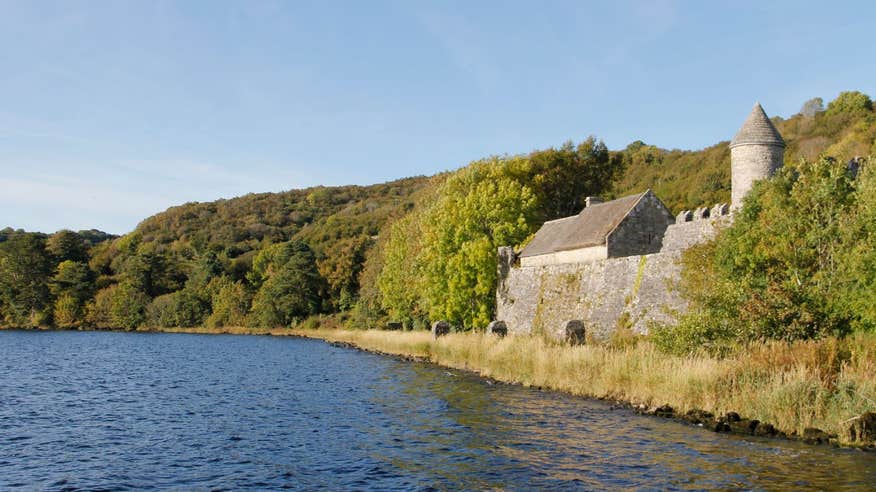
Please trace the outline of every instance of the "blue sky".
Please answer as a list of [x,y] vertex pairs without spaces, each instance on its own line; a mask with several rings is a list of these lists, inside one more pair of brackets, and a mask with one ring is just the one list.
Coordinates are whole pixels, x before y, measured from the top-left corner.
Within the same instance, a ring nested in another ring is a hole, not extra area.
[[791,116],[810,97],[834,98],[841,90],[859,90],[875,96],[875,2],[678,2],[672,1],[582,2],[248,1],[0,1],[0,225],[49,232],[64,228],[96,228],[119,234],[132,230],[141,219],[177,204],[316,185],[364,184],[457,168],[487,155],[524,152],[594,135],[618,150],[637,138],[666,148],[698,149],[730,138],[758,99],[770,115]]

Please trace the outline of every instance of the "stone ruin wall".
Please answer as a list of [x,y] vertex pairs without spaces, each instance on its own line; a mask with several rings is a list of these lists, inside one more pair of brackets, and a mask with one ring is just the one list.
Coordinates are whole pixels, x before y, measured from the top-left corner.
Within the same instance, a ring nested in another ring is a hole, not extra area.
[[510,248],[500,248],[499,281],[497,292],[497,319],[506,322],[509,332],[521,334],[541,334],[563,339],[563,324],[569,320],[583,320],[589,333],[600,339],[607,339],[619,327],[628,327],[640,333],[646,333],[652,322],[670,323],[688,306],[676,288],[681,273],[678,261],[683,250],[714,236],[719,226],[729,220],[727,204],[710,209],[705,208],[679,214],[675,224],[667,227],[659,253],[605,259],[589,262],[527,267],[513,266],[514,258]]

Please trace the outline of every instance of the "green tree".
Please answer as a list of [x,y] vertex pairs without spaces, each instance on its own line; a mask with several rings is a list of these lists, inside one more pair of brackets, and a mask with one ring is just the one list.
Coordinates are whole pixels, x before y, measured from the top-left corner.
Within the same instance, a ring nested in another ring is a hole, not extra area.
[[50,281],[49,286],[52,295],[55,299],[55,323],[59,326],[69,327],[81,322],[85,304],[92,295],[94,287],[94,276],[85,263],[70,260],[66,260],[58,264],[55,274]]
[[339,239],[328,246],[322,258],[317,262],[319,271],[328,284],[329,290],[329,295],[338,310],[347,310],[351,308],[355,300],[356,294],[359,289],[359,277],[364,265],[366,252],[373,245],[373,240],[366,235],[360,235],[355,237]]
[[422,235],[422,212],[417,212],[404,217],[390,226],[380,260],[374,260],[375,263],[379,261],[380,269],[375,282],[378,290],[380,305],[393,320],[401,322],[410,327],[427,321],[427,308],[423,299],[422,259],[421,254],[423,246]]
[[151,325],[162,327],[193,327],[202,326],[210,313],[210,299],[206,291],[189,287],[175,292],[159,296],[153,299],[146,309],[146,321]]
[[425,299],[432,319],[445,319],[465,328],[483,328],[490,322],[494,310],[496,277],[496,254],[499,246],[519,244],[532,233],[539,204],[535,195],[530,189],[507,175],[507,167],[501,159],[492,159],[471,165],[450,177],[442,187],[439,200],[425,213],[423,232],[422,270]]
[[78,262],[86,262],[88,258],[86,245],[81,236],[75,232],[68,230],[62,230],[48,237],[46,244],[46,248],[57,262],[69,261]]
[[829,103],[826,112],[827,116],[833,116],[841,114],[850,115],[857,115],[869,113],[873,110],[873,105],[869,96],[863,93],[856,91],[849,91],[845,92],[841,92],[837,98]]
[[531,153],[526,159],[511,159],[508,165],[511,171],[521,173],[515,176],[519,182],[528,186],[536,195],[542,214],[541,220],[550,220],[577,214],[583,208],[585,196],[602,194],[610,189],[612,181],[622,170],[622,158],[612,157],[605,144],[591,136],[576,146],[570,140],[557,149],[552,148]]
[[205,322],[208,327],[246,326],[246,317],[252,303],[252,295],[242,282],[234,282],[224,276],[213,280],[212,289],[214,293],[212,297],[211,313]]
[[76,326],[81,322],[82,314],[82,304],[70,294],[65,293],[56,299],[53,314],[54,322],[56,326],[64,328],[71,328]]
[[123,282],[112,285],[97,292],[93,301],[88,306],[87,322],[96,328],[133,330],[142,325],[146,320],[146,311],[151,299],[143,292],[130,283]]
[[18,326],[32,326],[47,322],[51,312],[51,298],[48,285],[52,267],[52,262],[45,248],[46,242],[44,235],[33,233],[22,233],[10,236],[6,241],[0,242],[0,314],[7,325]]
[[310,315],[321,312],[323,296],[326,290],[325,281],[319,274],[314,253],[306,244],[300,241],[290,241],[271,246],[263,250],[254,260],[250,280],[258,289],[253,301],[252,310],[254,324],[267,327],[289,326]]
[[[674,349],[687,350],[723,340],[743,342],[766,339],[794,340],[846,334],[852,330],[859,315],[849,305],[850,291],[863,293],[863,298],[871,298],[876,292],[866,281],[868,273],[859,274],[856,266],[851,268],[849,250],[856,243],[848,239],[864,234],[870,219],[858,212],[855,182],[844,164],[828,158],[817,161],[788,165],[771,179],[757,183],[745,200],[742,209],[735,214],[732,225],[721,231],[713,241],[687,251],[683,255],[682,288],[692,302],[691,312],[682,318],[678,327],[658,330],[657,339],[670,342]],[[865,266],[875,262],[871,256],[859,258]]]
[[840,283],[844,292],[835,300],[840,303],[845,302],[849,312],[853,314],[852,328],[869,331],[876,331],[876,271],[876,167],[872,158],[862,166],[859,177],[854,181],[854,198],[856,206],[855,210],[844,217],[841,237],[843,245],[838,254],[838,263],[841,274]]

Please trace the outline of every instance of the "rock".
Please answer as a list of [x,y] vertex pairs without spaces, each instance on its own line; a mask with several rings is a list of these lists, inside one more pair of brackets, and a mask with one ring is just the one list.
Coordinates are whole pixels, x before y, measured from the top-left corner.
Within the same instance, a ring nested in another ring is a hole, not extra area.
[[488,325],[487,329],[487,333],[494,335],[496,335],[501,338],[506,336],[508,332],[507,324],[503,321],[498,320],[494,320]]
[[773,425],[768,423],[759,423],[754,430],[754,435],[759,436],[776,436],[777,432]]
[[728,426],[730,427],[730,431],[737,434],[753,435],[760,421],[756,420],[741,419],[736,421],[729,421]]
[[568,320],[564,325],[563,334],[564,332],[565,341],[571,345],[581,345],[585,343],[585,328],[583,320]]
[[692,409],[687,412],[683,418],[687,421],[694,424],[705,424],[713,421],[714,417],[712,413],[697,409]]
[[401,322],[388,322],[386,326],[386,329],[395,331],[402,330],[403,326]]
[[802,438],[805,443],[810,444],[817,444],[826,443],[830,441],[830,436],[825,432],[819,429],[815,428],[805,428],[803,432]]
[[670,405],[666,404],[661,406],[654,409],[653,414],[657,416],[664,417],[672,417],[674,414],[674,409]]
[[718,421],[714,421],[708,422],[703,424],[705,428],[719,433],[726,432],[730,432],[730,426],[726,422],[721,420],[716,420]]
[[450,323],[440,320],[436,321],[432,324],[431,331],[435,339],[450,333],[451,327]]
[[851,442],[862,443],[868,443],[876,441],[876,413],[872,412],[866,412],[861,415],[851,420],[847,429],[846,434],[847,439]]

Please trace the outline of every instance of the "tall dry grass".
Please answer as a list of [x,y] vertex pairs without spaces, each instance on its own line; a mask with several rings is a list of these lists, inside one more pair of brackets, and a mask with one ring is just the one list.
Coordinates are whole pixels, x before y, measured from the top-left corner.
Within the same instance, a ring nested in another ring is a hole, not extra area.
[[698,409],[720,414],[734,410],[744,417],[768,422],[784,432],[801,434],[806,427],[815,427],[843,437],[848,420],[866,411],[876,411],[876,335],[859,335],[843,340],[832,339],[791,343],[773,342],[748,346],[733,356],[720,359],[705,355],[684,357],[665,354],[645,340],[617,345],[590,345],[571,347],[528,336],[510,336],[503,339],[479,333],[456,333],[434,340],[428,332],[404,332],[336,330],[293,330],[294,334],[356,345],[364,349],[399,355],[420,357],[440,365],[472,371],[505,382],[549,388],[581,396],[619,400],[651,406],[668,404],[680,412]]

